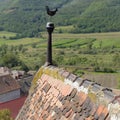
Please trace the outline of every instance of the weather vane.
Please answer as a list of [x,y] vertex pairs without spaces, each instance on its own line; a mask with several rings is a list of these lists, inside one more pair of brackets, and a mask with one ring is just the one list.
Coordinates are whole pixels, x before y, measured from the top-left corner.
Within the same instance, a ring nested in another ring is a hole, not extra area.
[[[54,23],[50,22],[47,22],[46,28],[47,28],[48,35],[48,39],[47,52],[47,56],[45,66],[48,66],[53,64],[52,61],[52,33],[55,27],[54,28]],[[51,17],[55,15],[58,10],[57,8],[55,9],[49,10],[51,9],[47,6],[46,5],[46,10],[47,14]]]
[[47,5],[46,7],[46,11],[49,16],[54,16],[58,10],[57,8],[55,9],[50,10],[50,9]]

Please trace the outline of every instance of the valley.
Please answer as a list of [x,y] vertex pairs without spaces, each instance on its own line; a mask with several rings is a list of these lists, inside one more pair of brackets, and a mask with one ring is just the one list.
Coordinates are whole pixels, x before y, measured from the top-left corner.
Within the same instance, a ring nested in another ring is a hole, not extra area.
[[[102,73],[103,74],[113,74],[115,80],[119,80],[120,72],[120,42],[120,32],[112,32],[110,33],[101,33],[83,34],[79,34],[57,33],[53,33],[53,63],[58,66],[66,69],[80,76],[84,76],[90,73],[95,75],[94,73],[98,74]],[[44,32],[40,33],[42,36],[38,38],[25,38],[13,40],[10,39],[11,35],[12,37],[16,35],[15,33],[4,32],[0,32],[0,42],[1,46],[0,47],[1,51],[1,55],[2,55],[2,51],[4,51],[3,47],[6,45],[6,53],[4,54],[11,53],[13,54],[29,68],[27,69],[36,70],[37,70],[45,63],[46,59],[47,36],[47,32]],[[13,69],[20,69],[22,65],[18,64],[17,66],[13,66]],[[6,55],[0,57],[2,57],[0,63],[2,66],[3,62],[2,59]]]

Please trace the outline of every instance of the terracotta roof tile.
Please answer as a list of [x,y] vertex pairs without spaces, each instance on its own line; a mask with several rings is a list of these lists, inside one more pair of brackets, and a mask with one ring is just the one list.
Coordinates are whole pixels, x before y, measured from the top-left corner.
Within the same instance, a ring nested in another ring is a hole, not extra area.
[[41,79],[43,81],[45,81],[49,79],[49,76],[45,74],[42,74]]
[[105,106],[101,105],[99,106],[98,107],[98,108],[94,116],[95,119],[99,119],[99,117],[102,113],[104,109],[104,107]]
[[62,95],[66,96],[70,94],[72,90],[72,89],[70,85],[63,85],[62,88],[59,88],[61,92]]
[[73,110],[71,108],[70,111],[69,109],[67,113],[66,111],[65,117],[68,118],[73,115]]
[[77,93],[77,89],[73,88],[69,95],[70,98],[73,98]]
[[72,81],[72,82],[76,82],[75,81],[77,77],[76,75],[72,74],[71,74],[66,78]]
[[49,83],[46,83],[44,87],[43,86],[43,90],[47,93],[51,87]]
[[86,79],[84,80],[83,81],[81,85],[87,88],[94,82],[91,81]]
[[62,76],[62,74],[66,71],[63,69],[59,69],[58,73]]
[[63,77],[66,78],[70,75],[70,73],[66,71],[65,70],[62,74]]
[[115,95],[112,91],[111,89],[106,88],[102,90],[104,92],[105,98],[109,100],[110,101],[112,101],[115,96]]
[[[51,66],[44,69],[48,72],[43,73],[42,77],[38,80],[37,84],[39,84],[32,94],[29,94],[29,95],[21,111],[16,119],[17,120],[22,120],[26,119],[31,120],[29,119],[48,120],[109,120],[110,116],[110,113],[107,107],[108,107],[109,102],[106,102],[106,105],[99,100],[103,99],[107,100],[110,96],[110,99],[112,94],[110,91],[107,91],[101,86],[88,80],[84,80],[75,76],[75,75],[69,73],[63,70],[59,70],[56,68]],[[57,73],[62,75],[60,76],[64,76],[65,79],[69,81],[66,84],[65,83],[48,74],[49,71],[51,75],[56,69],[57,69]],[[82,91],[78,91],[78,88],[81,88],[82,85],[84,89],[85,88],[88,89],[88,92],[84,92]],[[113,102],[110,103],[114,105],[114,102],[119,98],[112,96],[114,97]],[[91,100],[92,97],[97,100]],[[72,84],[74,85],[70,84],[69,83],[70,80]],[[97,93],[102,92],[101,95]],[[91,94],[90,98],[88,93],[89,94]],[[93,94],[89,93],[90,92],[94,93]],[[117,103],[116,105],[118,107],[119,107]],[[101,96],[99,98],[98,94],[99,95]]]
[[98,92],[99,91],[103,88],[100,84],[94,83],[92,85],[92,89],[94,92]]
[[116,98],[114,98],[117,103],[118,101],[120,105],[120,95],[117,96],[114,97]]
[[79,94],[80,101],[80,105],[82,105],[85,101],[87,99],[87,95],[85,93],[81,92]]
[[82,84],[83,80],[82,79],[78,77],[78,78],[74,81],[78,83],[78,87],[79,86]]
[[107,108],[104,108],[99,118],[100,120],[104,120],[106,117],[107,119],[107,117],[109,113]]

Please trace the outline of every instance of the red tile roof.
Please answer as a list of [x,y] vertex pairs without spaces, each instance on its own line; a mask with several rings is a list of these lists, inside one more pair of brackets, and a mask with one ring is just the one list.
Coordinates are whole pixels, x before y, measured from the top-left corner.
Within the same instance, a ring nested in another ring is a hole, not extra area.
[[[120,112],[120,108],[119,95],[117,98],[116,96],[111,90],[103,87],[97,84],[92,84],[94,83],[89,80],[84,80],[80,79],[72,74],[72,75],[69,73],[65,71],[59,72],[59,70],[52,66],[48,66],[50,67],[46,67],[39,70],[35,77],[35,80],[37,77],[37,82],[35,87],[33,91],[31,91],[25,103],[16,119],[17,120],[107,120],[112,119],[112,114],[113,116],[115,115],[119,117],[115,120],[119,120]],[[64,76],[64,82],[62,81],[61,80],[59,75]],[[56,72],[53,70],[57,70]],[[33,82],[35,82],[34,79]]]
[[7,102],[4,103],[0,103],[0,110],[7,109],[9,109],[11,113],[11,117],[13,118],[17,118],[16,117],[19,112],[19,111],[23,105],[25,100],[26,100],[26,98],[28,97],[24,96],[22,97],[21,97],[17,99]]
[[12,78],[13,77],[9,74],[4,74],[6,75],[0,75],[0,94],[3,94],[10,91],[16,90],[20,88],[20,86],[16,80]]

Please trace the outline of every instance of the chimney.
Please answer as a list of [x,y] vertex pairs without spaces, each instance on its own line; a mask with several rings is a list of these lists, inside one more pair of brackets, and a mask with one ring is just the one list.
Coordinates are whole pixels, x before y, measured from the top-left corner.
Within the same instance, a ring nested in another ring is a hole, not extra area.
[[46,26],[46,27],[48,34],[48,39],[47,52],[47,56],[45,66],[53,65],[52,64],[52,33],[54,29],[54,24],[52,22],[48,22]]

